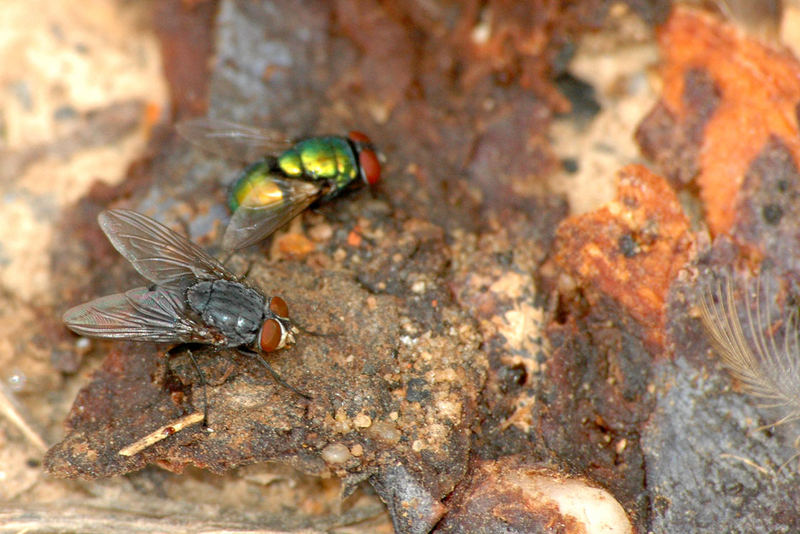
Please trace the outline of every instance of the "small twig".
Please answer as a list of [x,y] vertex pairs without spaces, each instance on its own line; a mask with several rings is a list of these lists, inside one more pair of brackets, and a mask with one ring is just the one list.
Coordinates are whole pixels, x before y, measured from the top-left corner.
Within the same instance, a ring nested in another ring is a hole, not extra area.
[[45,440],[27,415],[25,410],[16,399],[12,391],[0,380],[0,412],[15,426],[22,432],[25,436],[41,453],[45,453],[49,448]]
[[160,441],[178,432],[187,427],[204,420],[204,414],[201,412],[196,412],[163,426],[120,450],[118,454],[124,456],[131,456]]

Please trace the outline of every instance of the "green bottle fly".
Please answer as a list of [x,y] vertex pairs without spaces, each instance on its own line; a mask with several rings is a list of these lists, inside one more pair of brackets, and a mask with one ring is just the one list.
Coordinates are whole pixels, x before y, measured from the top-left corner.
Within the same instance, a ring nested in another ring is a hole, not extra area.
[[223,238],[223,247],[230,250],[246,247],[265,238],[315,202],[325,202],[334,198],[346,190],[364,185],[376,185],[380,179],[381,167],[375,150],[369,138],[363,133],[352,131],[346,136],[317,136],[291,143],[281,136],[269,131],[233,123],[208,119],[183,122],[178,128],[182,135],[199,146],[221,154],[230,156],[249,154],[253,149],[262,148],[264,153],[274,152],[277,156],[269,155],[248,166],[234,182],[229,192],[228,203],[233,215]]

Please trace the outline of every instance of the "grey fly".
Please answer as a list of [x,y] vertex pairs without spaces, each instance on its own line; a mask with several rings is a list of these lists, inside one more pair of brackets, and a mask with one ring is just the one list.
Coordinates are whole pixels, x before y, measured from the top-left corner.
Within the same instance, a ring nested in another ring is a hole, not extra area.
[[[73,331],[83,336],[177,344],[194,343],[207,344],[219,349],[234,349],[259,361],[279,383],[305,398],[309,397],[282,380],[261,355],[282,348],[294,340],[286,302],[280,297],[266,297],[258,290],[245,284],[196,244],[146,216],[130,210],[115,209],[102,212],[98,217],[99,224],[116,250],[126,258],[140,274],[153,284],[148,287],[139,287],[125,292],[102,297],[69,309],[63,316],[64,323]],[[198,373],[206,384],[202,373],[197,366]]]

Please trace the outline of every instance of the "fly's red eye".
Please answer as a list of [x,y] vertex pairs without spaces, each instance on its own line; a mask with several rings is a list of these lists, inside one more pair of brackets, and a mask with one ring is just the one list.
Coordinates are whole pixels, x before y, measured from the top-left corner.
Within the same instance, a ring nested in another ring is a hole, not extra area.
[[348,134],[348,138],[352,141],[356,143],[367,144],[371,144],[370,138],[365,134],[359,131],[350,131]]
[[289,318],[289,313],[288,306],[282,298],[278,297],[272,297],[270,300],[269,307],[270,311],[276,315],[283,318]]
[[260,333],[259,342],[260,347],[263,352],[272,352],[280,347],[283,336],[283,330],[279,322],[274,319],[265,320]]
[[369,185],[374,185],[378,183],[380,179],[381,171],[380,163],[377,156],[373,150],[365,149],[359,153],[359,164],[365,179]]

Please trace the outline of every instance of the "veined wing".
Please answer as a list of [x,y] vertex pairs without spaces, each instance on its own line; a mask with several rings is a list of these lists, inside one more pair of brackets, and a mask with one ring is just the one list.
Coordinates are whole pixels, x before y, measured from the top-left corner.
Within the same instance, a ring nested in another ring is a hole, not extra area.
[[203,249],[186,238],[148,217],[130,210],[116,209],[102,212],[98,218],[99,224],[113,245],[134,267],[139,273],[152,282],[162,285],[176,284],[187,278],[210,279],[224,278],[232,280],[236,279],[220,262],[209,255]]
[[205,118],[185,120],[176,126],[178,133],[193,144],[205,150],[229,159],[234,159],[249,162],[255,161],[266,155],[282,152],[294,144],[284,134],[256,127],[243,125],[228,121]]
[[212,334],[185,316],[185,305],[180,295],[160,286],[152,290],[142,287],[122,293],[105,296],[72,308],[63,314],[63,320],[67,327],[79,334],[91,337],[109,338],[159,342],[211,341]]
[[244,248],[264,239],[299,214],[321,195],[321,187],[317,184],[295,179],[287,179],[279,175],[275,174],[267,177],[265,181],[252,189],[242,200],[232,217],[223,237],[223,249],[234,250]]

